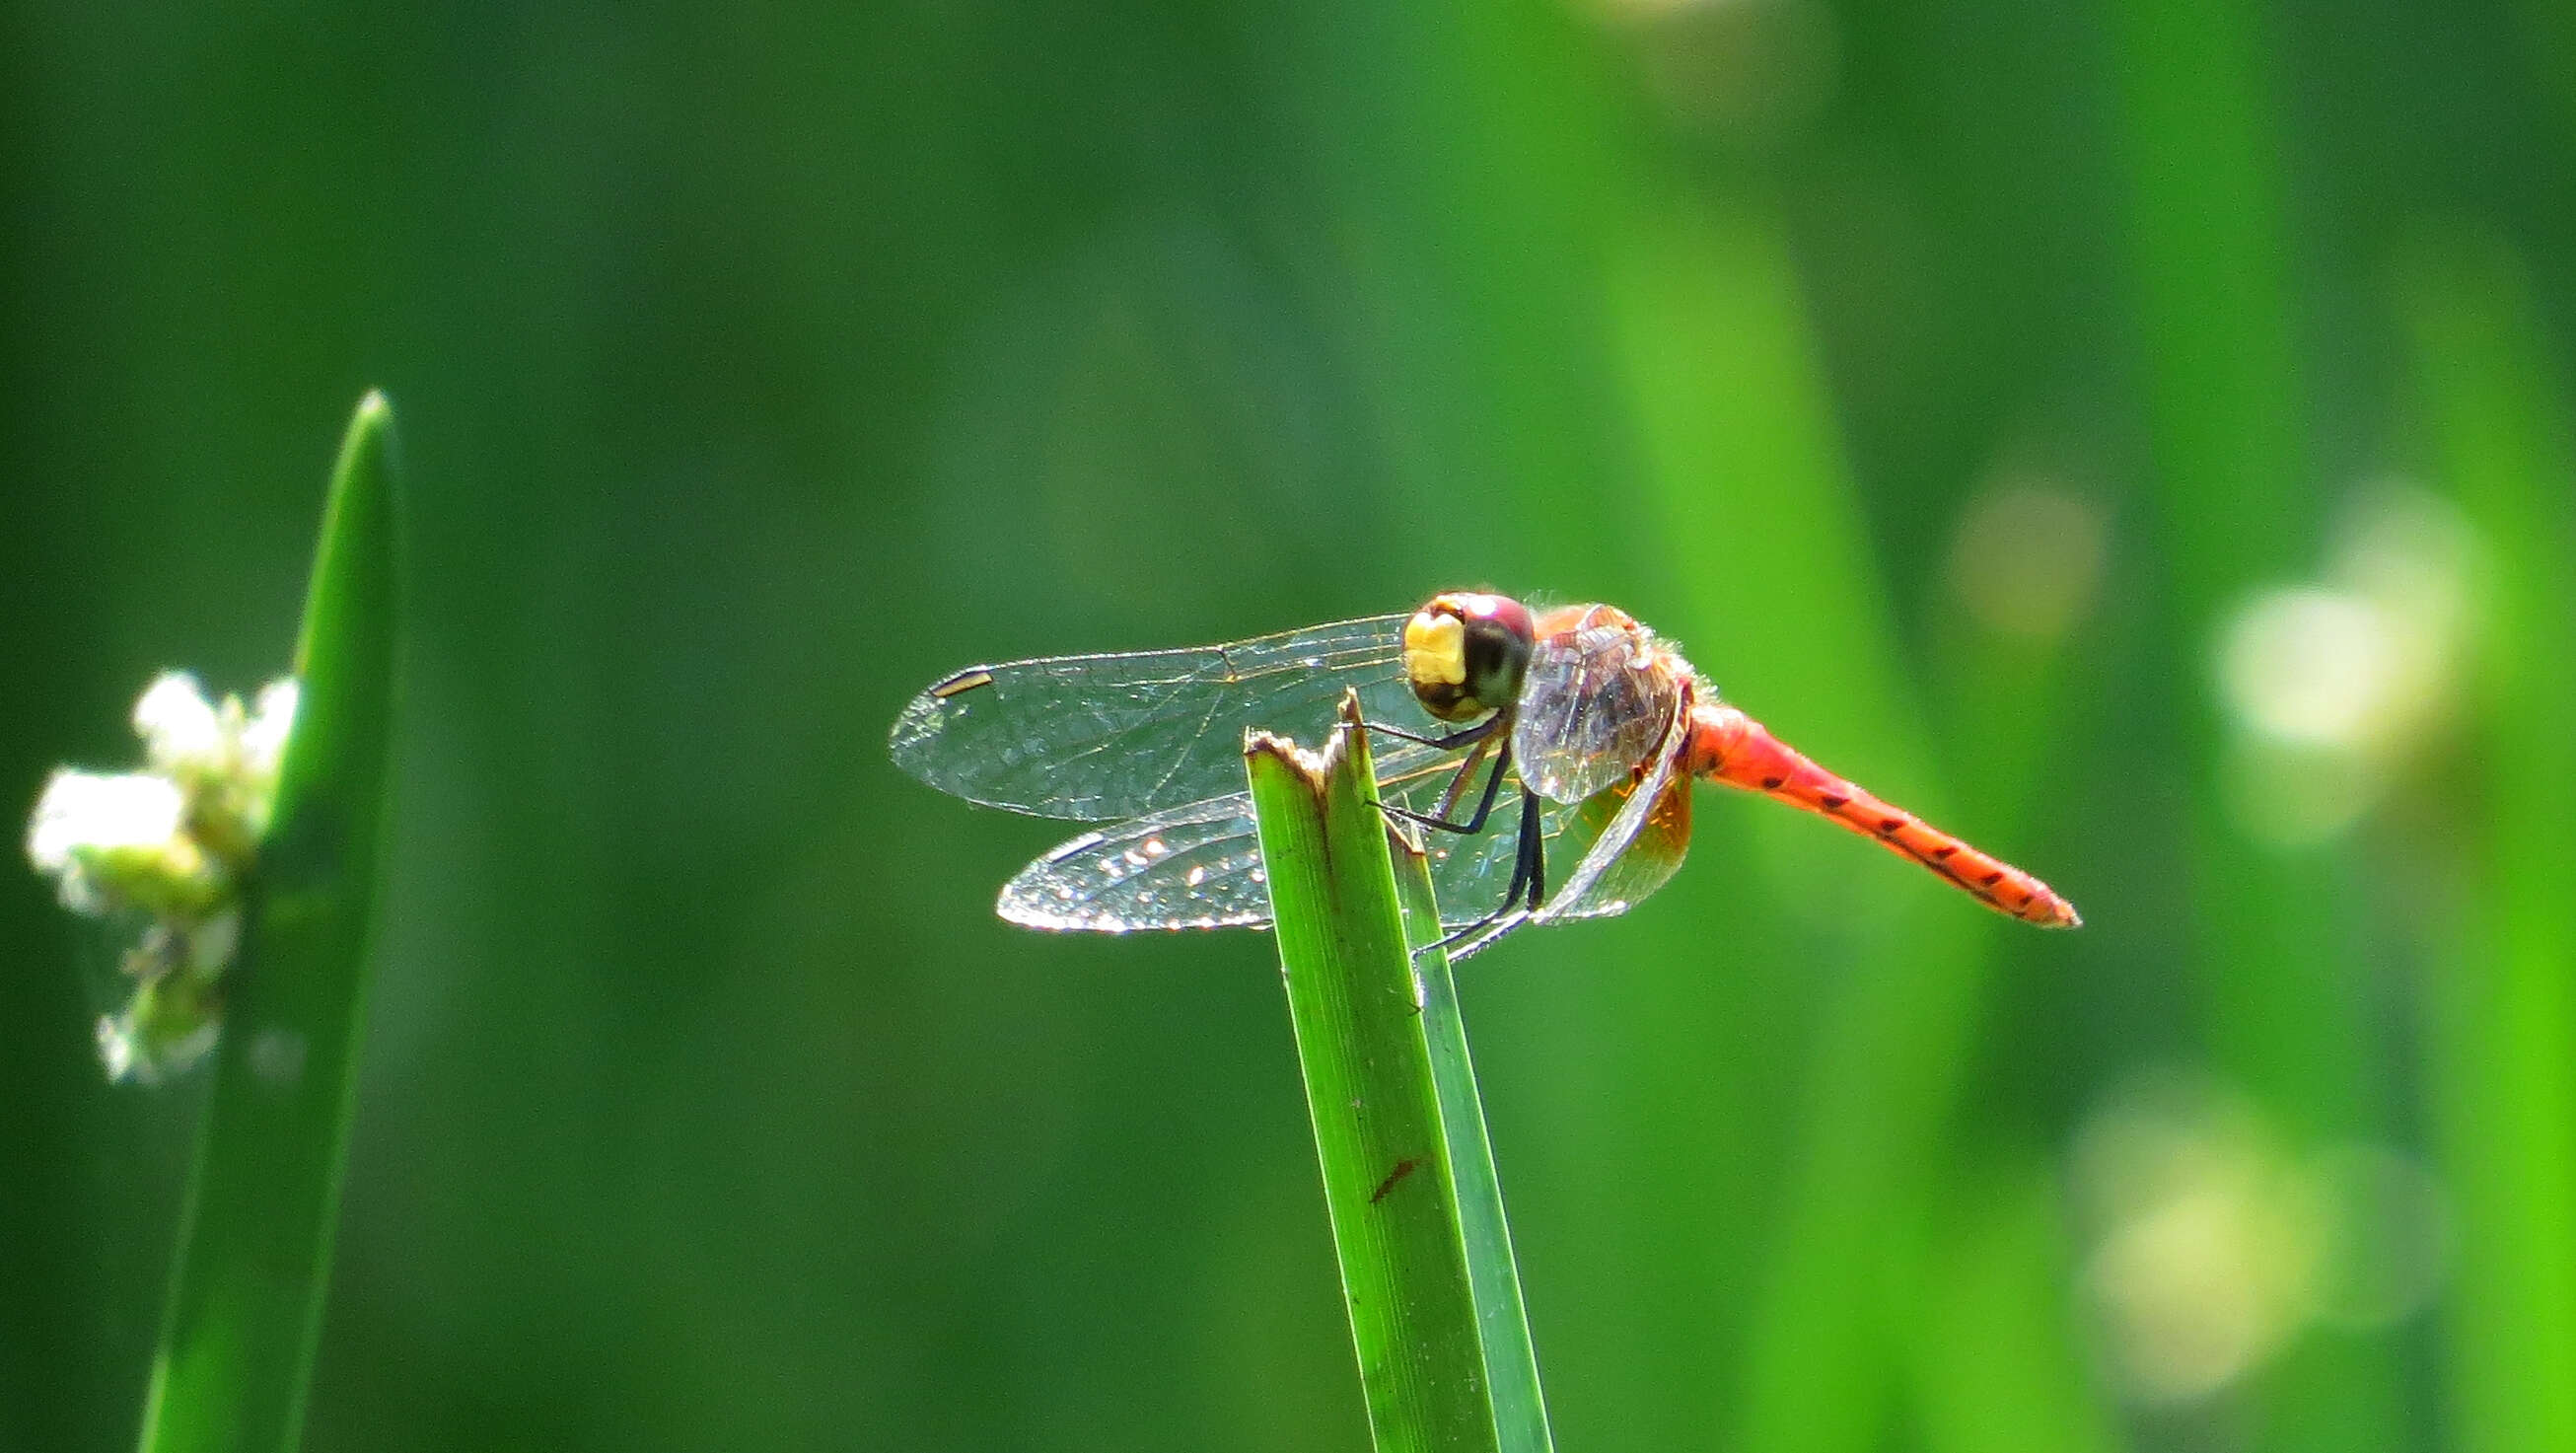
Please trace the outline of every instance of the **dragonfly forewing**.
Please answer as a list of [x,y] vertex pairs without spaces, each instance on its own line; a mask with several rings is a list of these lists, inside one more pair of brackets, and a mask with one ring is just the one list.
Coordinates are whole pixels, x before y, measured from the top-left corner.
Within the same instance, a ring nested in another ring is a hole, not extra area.
[[1143,817],[1233,794],[1243,783],[1242,734],[1253,727],[1318,741],[1328,732],[1345,691],[1356,689],[1371,720],[1419,725],[1426,722],[1405,682],[1401,650],[1402,614],[1358,619],[1210,647],[1122,654],[1055,657],[979,667],[952,676],[913,699],[892,729],[891,748],[895,763],[928,785],[972,801],[1039,816],[1091,821]]

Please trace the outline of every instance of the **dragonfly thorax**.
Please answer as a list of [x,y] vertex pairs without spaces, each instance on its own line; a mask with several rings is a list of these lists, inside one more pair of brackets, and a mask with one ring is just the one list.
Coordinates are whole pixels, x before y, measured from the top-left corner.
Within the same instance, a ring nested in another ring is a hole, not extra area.
[[1403,637],[1403,660],[1408,683],[1423,708],[1438,720],[1467,722],[1513,704],[1519,695],[1535,638],[1531,615],[1519,601],[1492,593],[1443,593],[1424,605],[1407,623]]

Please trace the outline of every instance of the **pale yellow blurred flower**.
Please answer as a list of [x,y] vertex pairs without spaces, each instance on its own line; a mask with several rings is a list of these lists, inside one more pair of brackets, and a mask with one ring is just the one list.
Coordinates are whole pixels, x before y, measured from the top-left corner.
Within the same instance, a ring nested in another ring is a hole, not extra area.
[[2377,1327],[2422,1309],[2440,1283],[2445,1237],[2440,1190],[2412,1159],[2382,1147],[2342,1143],[2308,1154],[2292,1149],[2248,1100],[2202,1077],[2165,1073],[2121,1091],[2081,1132],[2073,1159],[2077,1190],[2093,1228],[2081,1283],[2103,1333],[2109,1367],[2124,1396],[2143,1404],[2190,1404],[2216,1396],[2254,1374],[2312,1324]]
[[2347,829],[2379,801],[2405,760],[2442,729],[2456,710],[2461,665],[2475,622],[2481,551],[2470,526],[2447,502],[2411,486],[2387,482],[2359,495],[2339,528],[2321,581],[2272,587],[2250,597],[2223,626],[2212,660],[2218,695],[2233,727],[2224,782],[2234,817],[2249,834],[2283,846],[2316,842]]
[[1950,587],[1971,618],[1993,633],[2022,643],[2047,644],[2063,640],[2089,615],[2096,597],[2106,551],[2107,523],[2100,508],[2045,476],[2031,474],[2001,478],[1980,492],[1961,516],[1952,540],[1949,561]]

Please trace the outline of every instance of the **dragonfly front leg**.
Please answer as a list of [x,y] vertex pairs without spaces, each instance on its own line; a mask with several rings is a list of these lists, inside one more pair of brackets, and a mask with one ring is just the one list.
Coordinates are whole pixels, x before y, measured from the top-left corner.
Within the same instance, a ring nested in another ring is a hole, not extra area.
[[1482,831],[1496,803],[1502,783],[1510,764],[1510,746],[1508,739],[1496,753],[1493,768],[1475,811],[1465,821],[1453,821],[1444,815],[1453,805],[1459,787],[1476,766],[1483,746],[1462,765],[1459,775],[1443,795],[1439,812],[1424,813],[1400,806],[1380,804],[1386,813],[1427,828],[1464,835],[1473,835]]
[[1477,724],[1442,736],[1428,736],[1390,725],[1374,722],[1362,722],[1365,729],[1378,734],[1444,751],[1452,750],[1479,742],[1493,735],[1506,718],[1505,712],[1495,712]]

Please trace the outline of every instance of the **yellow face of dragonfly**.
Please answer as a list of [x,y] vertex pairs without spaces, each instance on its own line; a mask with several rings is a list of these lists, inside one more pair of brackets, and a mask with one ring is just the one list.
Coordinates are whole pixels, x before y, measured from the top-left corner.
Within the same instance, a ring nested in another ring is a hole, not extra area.
[[1407,623],[1404,633],[1404,663],[1410,686],[1426,711],[1441,721],[1470,721],[1516,702],[1533,643],[1533,624],[1528,610],[1511,597],[1474,593],[1443,593],[1424,605]]

